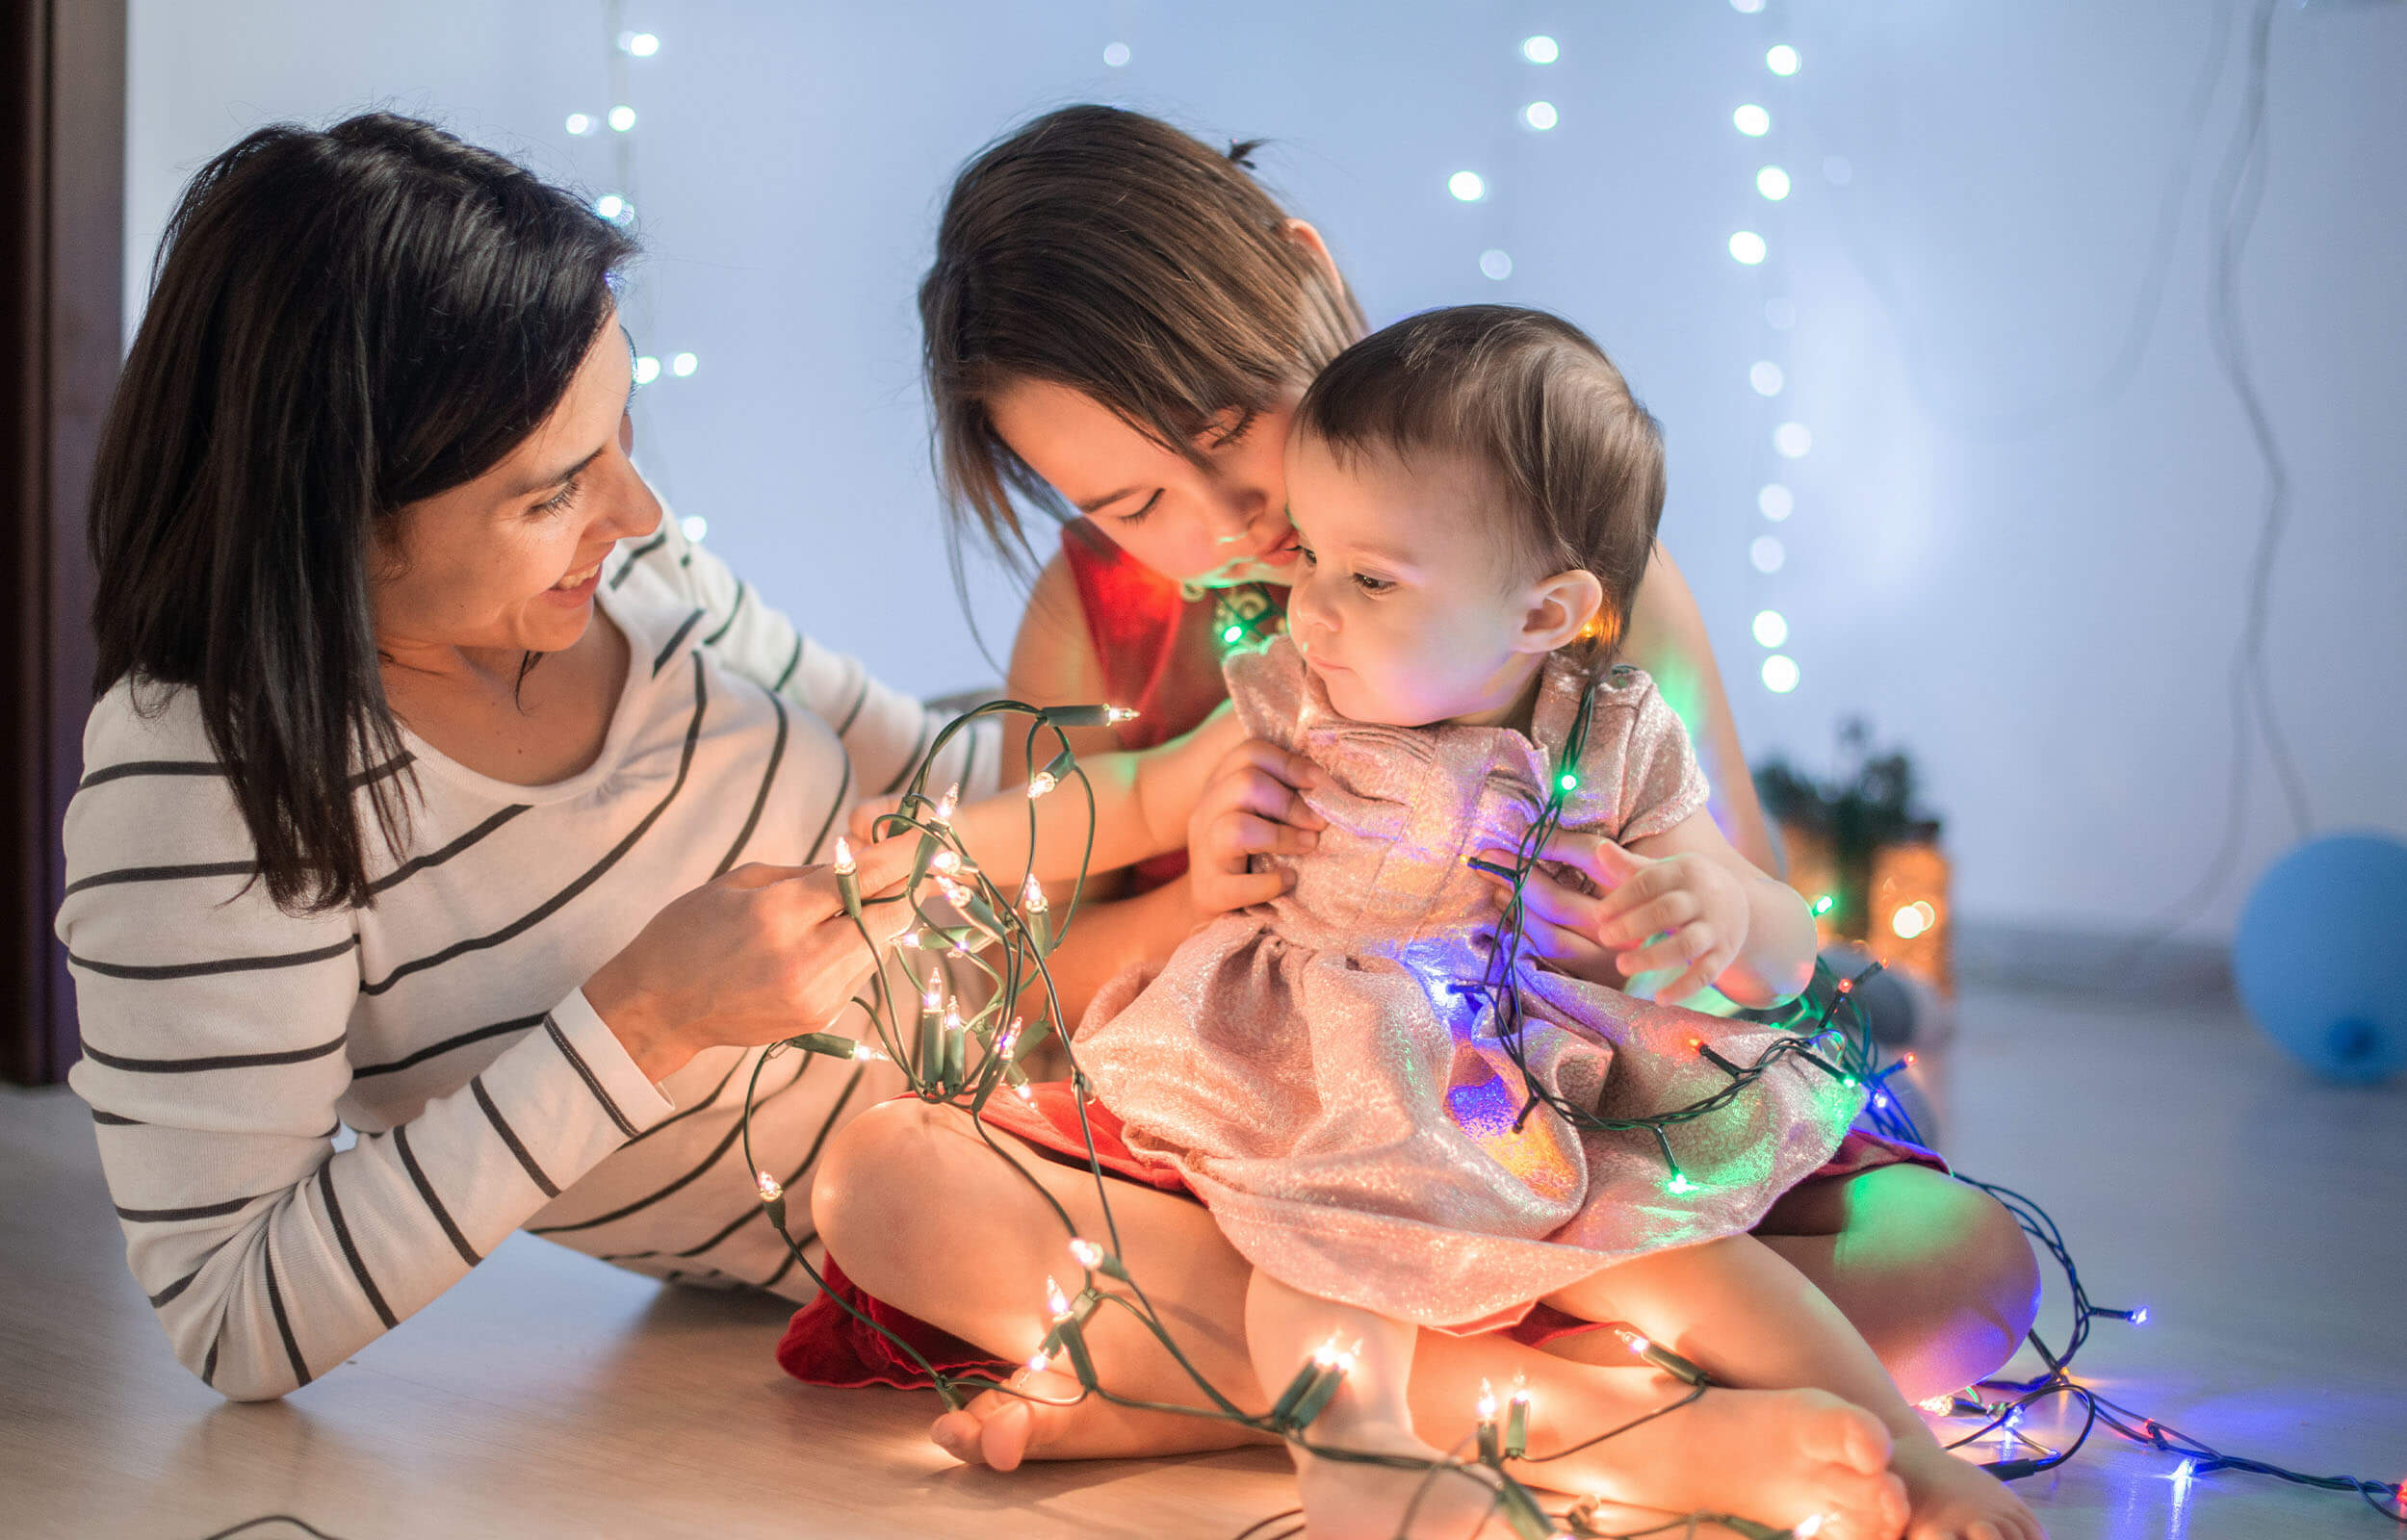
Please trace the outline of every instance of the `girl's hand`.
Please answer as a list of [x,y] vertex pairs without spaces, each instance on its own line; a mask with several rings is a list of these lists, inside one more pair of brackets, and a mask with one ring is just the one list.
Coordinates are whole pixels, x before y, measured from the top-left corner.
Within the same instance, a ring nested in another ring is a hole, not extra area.
[[[1751,910],[1745,885],[1731,868],[1701,854],[1682,853],[1652,860],[1593,834],[1559,831],[1540,853],[1541,860],[1568,866],[1597,891],[1590,894],[1537,871],[1523,886],[1528,933],[1537,951],[1593,981],[1605,957],[1624,979],[1651,969],[1680,968],[1678,976],[1656,994],[1665,1003],[1681,1003],[1712,984],[1739,958],[1750,927]],[[1510,866],[1512,853],[1490,851],[1482,859]]]
[[[872,961],[869,949],[844,910],[836,877],[827,866],[781,867],[749,862],[672,901],[583,986],[587,1001],[656,1084],[710,1046],[762,1044],[819,1028],[842,1011]],[[865,899],[899,890],[916,856],[917,836],[872,844],[857,852],[857,880]]]
[[1291,885],[1289,876],[1281,871],[1252,872],[1249,858],[1256,854],[1301,855],[1314,850],[1326,821],[1308,808],[1297,791],[1320,784],[1320,773],[1310,761],[1262,739],[1248,739],[1229,752],[1217,764],[1190,817],[1188,834],[1192,892],[1197,911],[1206,918],[1279,897]]

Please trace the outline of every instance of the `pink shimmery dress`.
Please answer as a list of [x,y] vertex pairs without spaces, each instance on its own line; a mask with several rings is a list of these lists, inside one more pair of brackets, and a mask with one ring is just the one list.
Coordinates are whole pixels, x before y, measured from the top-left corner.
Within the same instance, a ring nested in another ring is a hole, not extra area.
[[[1456,1332],[1512,1323],[1536,1300],[1620,1259],[1747,1231],[1779,1194],[1830,1158],[1863,1096],[1791,1055],[1719,1112],[1667,1130],[1690,1191],[1677,1194],[1651,1133],[1582,1132],[1542,1103],[1516,1130],[1526,1086],[1495,1033],[1488,997],[1451,988],[1483,978],[1502,907],[1495,887],[1462,863],[1464,856],[1518,846],[1557,768],[1541,745],[1561,746],[1577,712],[1583,679],[1561,654],[1548,661],[1530,736],[1504,727],[1377,727],[1338,717],[1286,638],[1227,665],[1234,706],[1247,731],[1307,756],[1328,775],[1305,799],[1328,821],[1314,854],[1291,859],[1293,890],[1275,902],[1223,916],[1188,937],[1155,977],[1131,969],[1100,991],[1075,1040],[1080,1061],[1135,1154],[1177,1169],[1250,1263],[1305,1293]],[[1572,1104],[1621,1118],[1683,1107],[1730,1083],[1690,1044],[1699,1038],[1743,1065],[1779,1036],[1765,1028],[1662,1006],[1522,962],[1523,1050],[1531,1074]],[[1708,791],[1680,723],[1643,672],[1618,667],[1599,694],[1563,825],[1626,842],[1667,831],[1705,807]]]

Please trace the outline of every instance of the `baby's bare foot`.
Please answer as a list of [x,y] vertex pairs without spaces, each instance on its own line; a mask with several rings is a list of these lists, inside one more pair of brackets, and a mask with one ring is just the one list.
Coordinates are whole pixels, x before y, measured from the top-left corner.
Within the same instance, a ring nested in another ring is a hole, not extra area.
[[1493,1476],[1480,1469],[1450,1469],[1440,1453],[1403,1429],[1360,1424],[1316,1436],[1314,1441],[1346,1450],[1434,1463],[1436,1470],[1297,1452],[1300,1499],[1309,1540],[1505,1540],[1513,1531],[1501,1516]]
[[1973,1463],[1945,1450],[1928,1437],[1900,1439],[1891,1465],[1904,1483],[1912,1511],[1905,1531],[1906,1540],[2046,1540],[2045,1531],[2034,1515],[1995,1477]]
[[[1614,1502],[1679,1512],[1721,1512],[1790,1527],[1818,1518],[1823,1540],[1896,1540],[1907,1520],[1907,1489],[1890,1470],[1891,1435],[1875,1416],[1830,1394],[1814,1390],[1758,1391],[1714,1388],[1689,1405],[1564,1460],[1511,1467],[1518,1479],[1604,1496]],[[1667,1402],[1681,1391],[1667,1377],[1662,1390]],[[1565,1430],[1564,1445],[1575,1443],[1575,1430]]]
[[967,1464],[987,1466],[1001,1472],[1013,1471],[1028,1454],[1032,1442],[1043,1429],[1044,1419],[1061,1422],[1070,1416],[1072,1407],[1044,1404],[1048,1401],[1074,1402],[1080,1392],[1076,1380],[1051,1372],[1015,1375],[1012,1383],[1017,1392],[996,1389],[977,1396],[964,1409],[945,1412],[931,1425],[930,1438],[942,1450]]

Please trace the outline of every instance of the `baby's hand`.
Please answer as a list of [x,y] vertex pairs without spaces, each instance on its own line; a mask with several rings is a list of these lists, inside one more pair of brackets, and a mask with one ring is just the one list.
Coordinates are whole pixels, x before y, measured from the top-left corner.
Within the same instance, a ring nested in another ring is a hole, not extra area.
[[1277,898],[1286,890],[1289,879],[1280,871],[1251,872],[1250,858],[1256,854],[1303,854],[1314,849],[1325,821],[1306,805],[1296,788],[1318,784],[1319,773],[1310,761],[1261,739],[1249,739],[1232,749],[1216,766],[1189,821],[1189,853],[1192,893],[1198,911],[1205,918]]
[[[1665,1003],[1684,1002],[1713,983],[1737,959],[1748,934],[1751,912],[1745,889],[1736,873],[1701,855],[1680,854],[1655,860],[1638,855],[1597,835],[1559,831],[1540,853],[1541,860],[1571,867],[1598,892],[1580,892],[1539,868],[1524,885],[1525,931],[1539,954],[1598,983],[1606,954],[1623,980],[1651,969],[1678,968],[1680,974],[1655,996]],[[1483,859],[1510,867],[1512,853],[1489,850]]]

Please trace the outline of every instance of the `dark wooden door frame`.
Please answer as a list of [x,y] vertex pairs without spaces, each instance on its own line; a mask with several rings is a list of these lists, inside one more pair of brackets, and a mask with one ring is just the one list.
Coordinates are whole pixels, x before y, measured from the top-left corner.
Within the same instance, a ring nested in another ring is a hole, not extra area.
[[81,731],[91,704],[91,568],[84,529],[92,457],[121,355],[126,0],[0,0],[0,580],[7,659],[0,676],[0,1074],[25,1084],[59,1080],[79,1054],[72,988],[51,927],[64,890],[61,820],[81,770]]

